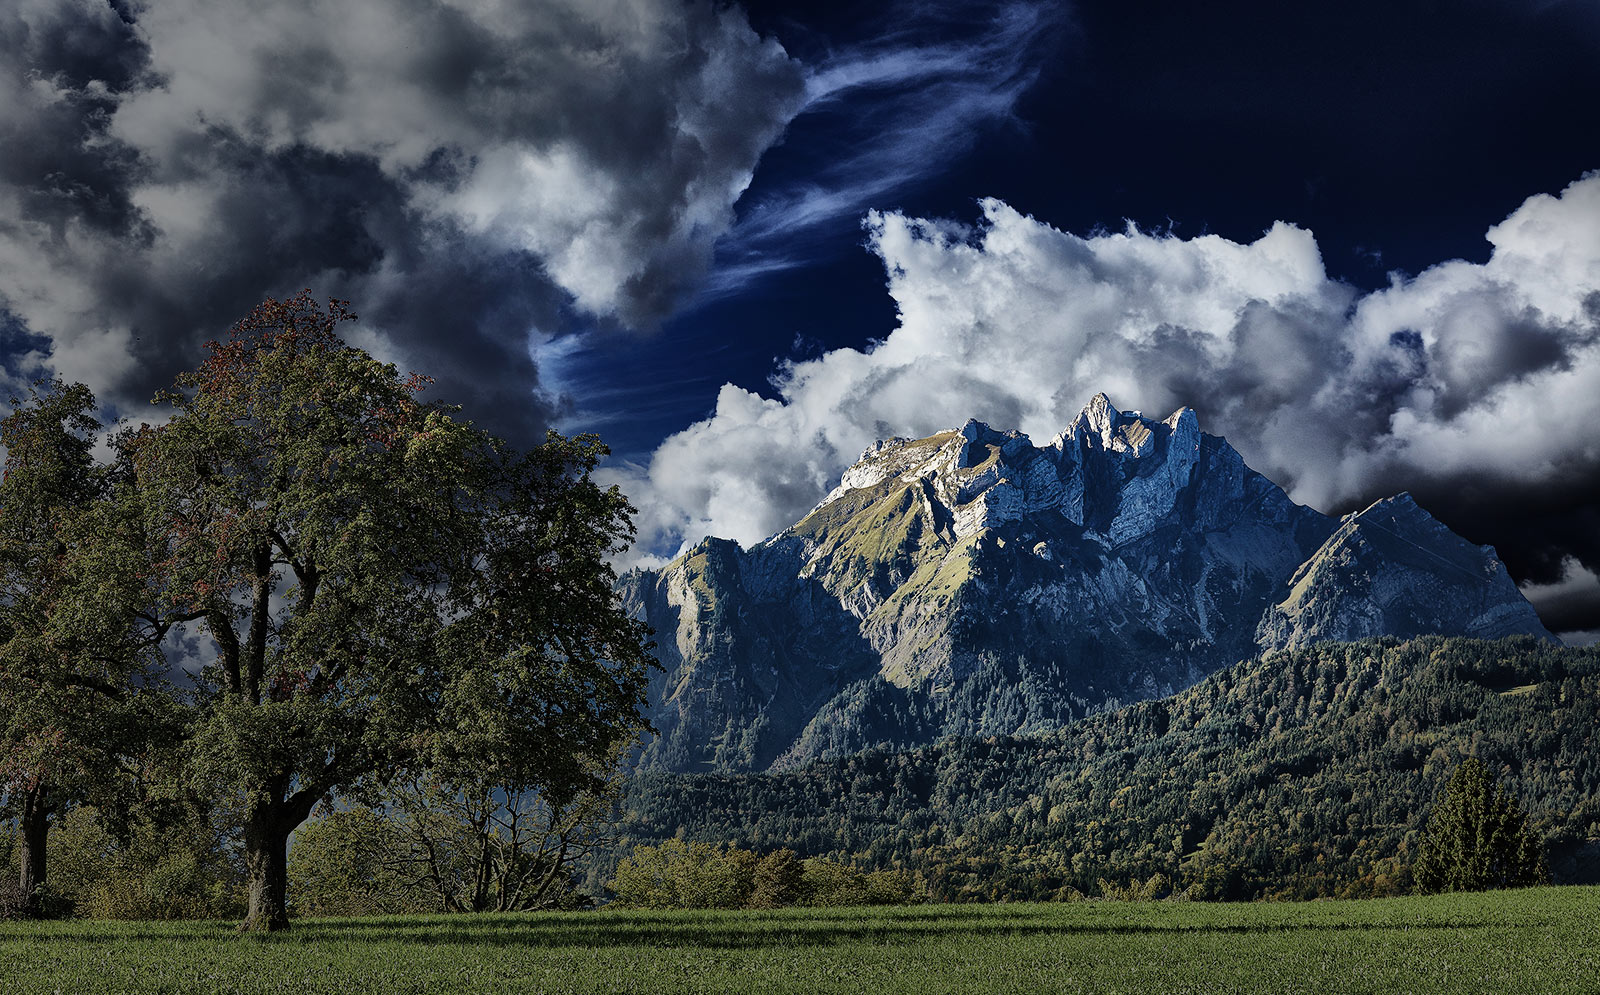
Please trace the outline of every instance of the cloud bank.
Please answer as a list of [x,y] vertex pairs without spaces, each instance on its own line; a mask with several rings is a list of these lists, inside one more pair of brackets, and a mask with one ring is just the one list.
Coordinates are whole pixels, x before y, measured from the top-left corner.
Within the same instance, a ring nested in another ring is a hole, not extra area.
[[564,308],[632,326],[647,326],[669,313],[704,273],[761,156],[807,99],[805,72],[776,42],[756,36],[736,7],[674,0],[557,0],[532,4],[479,0],[280,0],[168,0],[111,4],[92,0],[12,0],[0,14],[0,319],[13,380],[46,370],[89,383],[118,405],[132,405],[195,360],[199,341],[219,334],[265,295],[284,296],[305,286],[356,301],[367,326],[353,337],[383,355],[438,376],[445,398],[476,397],[475,411],[522,435],[540,429],[551,413],[528,352],[530,331],[554,328]]
[[[643,547],[661,553],[709,534],[754,542],[800,518],[867,444],[892,435],[922,436],[975,417],[1046,440],[1061,430],[1094,392],[1103,390],[1124,406],[1163,413],[1186,403],[1199,410],[1205,430],[1228,437],[1250,464],[1285,486],[1297,501],[1333,512],[1406,488],[1464,535],[1495,543],[1518,579],[1553,586],[1576,567],[1600,570],[1600,177],[1592,172],[1554,196],[1536,195],[1486,233],[1493,250],[1486,264],[1449,260],[1366,295],[1327,276],[1313,233],[1281,222],[1248,245],[1211,235],[1188,239],[1129,230],[1081,237],[1055,229],[992,199],[981,202],[982,220],[973,226],[888,213],[868,216],[869,247],[882,259],[901,321],[882,342],[867,350],[842,349],[779,369],[772,379],[776,399],[725,384],[712,416],[665,440],[646,467],[617,472],[642,510]],[[1570,609],[1575,587],[1560,587]]]

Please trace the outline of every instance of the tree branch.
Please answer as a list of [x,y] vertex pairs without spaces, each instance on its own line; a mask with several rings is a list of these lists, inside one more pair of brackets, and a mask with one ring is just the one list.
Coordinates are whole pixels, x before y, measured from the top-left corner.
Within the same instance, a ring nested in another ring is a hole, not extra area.
[[245,660],[246,674],[246,692],[252,704],[261,704],[261,683],[263,678],[268,637],[272,572],[271,551],[268,543],[263,542],[254,550],[253,561],[254,574],[252,582],[252,614],[247,655]]
[[228,692],[238,695],[244,693],[240,667],[240,645],[230,617],[226,611],[218,605],[214,604],[204,611],[207,625],[220,649],[223,667],[228,683]]

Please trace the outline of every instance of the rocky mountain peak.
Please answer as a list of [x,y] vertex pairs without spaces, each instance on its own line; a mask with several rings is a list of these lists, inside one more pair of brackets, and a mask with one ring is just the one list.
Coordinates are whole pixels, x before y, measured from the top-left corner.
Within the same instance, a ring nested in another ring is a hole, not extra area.
[[1142,455],[1154,437],[1155,423],[1145,420],[1139,411],[1120,411],[1104,392],[1095,394],[1062,435],[1080,443],[1088,443],[1106,451],[1114,451]]
[[1188,483],[1206,442],[1219,462],[1242,462],[1224,440],[1203,436],[1194,410],[1183,406],[1161,421],[1145,418],[1141,412],[1119,410],[1105,393],[1096,394],[1066,429],[1046,446],[1035,447],[1027,435],[1016,430],[1001,432],[976,419],[921,439],[891,438],[869,446],[816,508],[830,504],[851,492],[882,487],[891,479],[906,483],[923,478],[948,511],[956,535],[965,536],[1037,513],[1055,510],[1076,524],[1123,543],[1141,533],[1173,507],[1178,494]]
[[632,573],[620,581],[625,598],[654,629],[665,674],[652,694],[652,720],[662,733],[645,752],[646,763],[673,769],[762,769],[885,743],[910,745],[953,734],[1015,733],[1053,728],[1093,710],[1179,690],[1215,669],[1270,649],[1380,634],[1548,635],[1490,550],[1457,538],[1403,493],[1338,521],[1296,504],[1278,486],[1250,469],[1226,440],[1202,433],[1196,412],[1183,406],[1160,421],[1120,409],[1102,392],[1047,446],[975,420],[920,439],[891,438],[868,447],[826,498],[793,527],[747,550],[723,541],[704,542],[660,571]]
[[1181,407],[1162,420],[1147,419],[1140,410],[1120,410],[1104,392],[1095,395],[1052,445],[1061,449],[1069,440],[1080,445],[1087,445],[1102,451],[1119,453],[1135,457],[1150,455],[1156,448],[1157,442],[1177,432],[1195,442],[1199,435],[1198,419],[1191,408]]

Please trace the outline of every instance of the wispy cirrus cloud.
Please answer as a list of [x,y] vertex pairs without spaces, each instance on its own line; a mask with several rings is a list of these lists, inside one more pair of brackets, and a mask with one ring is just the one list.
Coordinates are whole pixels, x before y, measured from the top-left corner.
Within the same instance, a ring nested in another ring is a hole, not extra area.
[[771,153],[774,158],[792,157],[800,167],[789,172],[778,162],[739,205],[739,217],[720,246],[703,297],[732,293],[760,275],[802,264],[819,238],[836,238],[868,209],[948,168],[994,128],[1023,126],[1016,116],[1016,104],[1038,78],[1044,57],[1065,27],[1065,5],[1012,1],[999,3],[924,3],[893,6],[868,42],[836,50],[807,68],[804,104],[790,129],[803,130],[809,119],[827,119],[826,140],[815,144],[795,139]]

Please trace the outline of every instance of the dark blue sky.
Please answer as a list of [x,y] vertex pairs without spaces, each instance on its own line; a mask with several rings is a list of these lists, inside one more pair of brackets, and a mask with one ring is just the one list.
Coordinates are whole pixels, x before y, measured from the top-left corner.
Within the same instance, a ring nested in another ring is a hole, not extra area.
[[262,297],[312,290],[351,299],[365,320],[351,339],[389,360],[437,376],[439,394],[514,439],[532,441],[547,427],[600,432],[617,453],[612,473],[639,505],[643,552],[661,555],[710,531],[750,541],[785,525],[819,497],[868,440],[980,417],[1051,433],[1097,388],[1129,406],[1189,405],[1298,499],[1336,513],[1404,488],[1469,539],[1494,544],[1553,628],[1597,632],[1600,624],[1600,192],[1600,50],[1600,7],[1585,1],[1394,0],[1328,3],[909,0],[888,4],[549,0],[497,7],[424,0],[171,0],[145,7],[94,0],[13,0],[0,16],[0,376],[12,386],[47,372],[90,383],[114,414],[130,412]]

